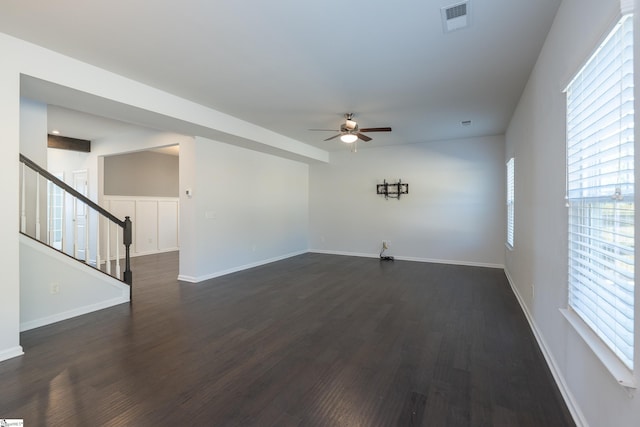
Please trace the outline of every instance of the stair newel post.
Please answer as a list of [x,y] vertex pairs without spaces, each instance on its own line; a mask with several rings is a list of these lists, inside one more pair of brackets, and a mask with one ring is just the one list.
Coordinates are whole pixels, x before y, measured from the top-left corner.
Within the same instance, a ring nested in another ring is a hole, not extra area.
[[123,242],[125,246],[125,263],[124,280],[130,287],[130,295],[131,297],[132,281],[132,272],[130,266],[130,248],[132,241],[132,223],[129,216],[126,216],[124,221],[123,238]]

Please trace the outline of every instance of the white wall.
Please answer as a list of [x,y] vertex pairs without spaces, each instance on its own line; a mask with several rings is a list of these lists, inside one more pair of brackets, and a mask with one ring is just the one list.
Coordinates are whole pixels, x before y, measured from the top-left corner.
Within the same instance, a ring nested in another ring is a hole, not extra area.
[[[551,364],[578,423],[593,426],[636,426],[640,421],[640,400],[619,385],[558,310],[567,306],[567,213],[564,200],[565,184],[565,95],[561,92],[619,18],[619,0],[564,0],[528,83],[506,133],[506,159],[515,155],[515,246],[513,251],[506,251],[506,268],[513,286],[520,298]],[[635,366],[640,366],[640,322],[640,304],[636,302],[636,347]],[[638,27],[636,18],[636,53],[638,46]],[[638,70],[636,66],[636,88],[638,88]],[[636,382],[640,379],[636,371]]]
[[5,54],[6,47],[0,42],[0,51],[3,55],[3,64],[0,69],[0,127],[2,131],[0,165],[0,192],[4,200],[4,209],[0,209],[0,267],[3,275],[2,284],[0,288],[0,297],[2,309],[0,309],[0,361],[23,354],[19,341],[19,236],[18,232],[19,216],[19,174],[20,120],[20,82],[18,61],[13,61],[10,55]]
[[20,152],[41,166],[46,168],[47,160],[47,108],[46,104],[22,97],[20,100]]
[[[52,173],[63,173],[65,182],[70,185],[72,185],[72,173],[75,171],[87,169],[88,170],[96,167],[96,165],[91,162],[92,157],[91,153],[80,152],[53,148],[47,148],[47,170]],[[92,185],[97,186],[95,182]],[[91,186],[91,178],[89,182]],[[92,200],[96,200],[93,196]]]
[[[469,139],[442,141],[393,147],[366,148],[354,153],[348,151],[332,152],[330,164],[311,164],[310,169],[310,248],[315,251],[379,256],[382,239],[391,241],[388,254],[405,259],[478,265],[499,266],[503,265],[505,203],[504,164],[504,140],[502,135]],[[401,196],[400,200],[388,199],[376,194],[376,185],[384,180],[395,182],[399,179],[409,184],[409,194]]]
[[[20,272],[21,276],[20,297],[20,329],[24,331],[115,305],[129,302],[129,287],[122,283],[102,273],[89,269],[64,255],[51,250],[21,235],[20,252]],[[54,284],[59,292],[51,293]]]
[[[45,104],[25,98],[20,98],[20,152],[40,166],[46,169],[47,165],[47,108]],[[41,239],[45,239],[47,230],[47,189],[46,182],[43,178],[38,179],[37,174],[29,168],[25,168],[24,174],[25,180],[25,195],[26,233],[32,237],[36,237],[36,201],[37,187],[36,182],[40,181],[39,214]]]
[[[180,207],[181,211],[180,228],[180,279],[195,282],[304,252],[308,246],[308,165],[295,161],[289,160],[202,138],[196,137],[194,141],[187,141],[180,146]],[[190,199],[185,195],[187,187],[193,190],[193,195]]]

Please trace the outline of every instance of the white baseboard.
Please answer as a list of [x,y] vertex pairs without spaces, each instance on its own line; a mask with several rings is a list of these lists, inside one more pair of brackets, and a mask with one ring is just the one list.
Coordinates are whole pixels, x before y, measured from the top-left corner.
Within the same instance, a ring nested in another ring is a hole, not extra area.
[[[210,279],[267,264],[278,261],[309,252],[316,253],[346,256],[351,256],[371,258],[378,258],[380,254],[361,253],[338,251],[334,251],[314,249],[296,252],[256,262],[201,276],[179,275],[177,280],[193,283],[198,283]],[[468,261],[447,260],[397,256],[395,256],[395,260],[400,260],[418,262],[446,264],[504,269],[504,265],[497,264]]]
[[229,269],[201,276],[178,275],[178,280],[193,283],[198,283],[203,281],[237,272],[256,267],[289,258],[307,253],[307,250],[303,250],[268,259],[263,260],[243,265]]
[[139,252],[131,253],[131,257],[145,256],[149,255],[165,253],[179,251],[179,247],[171,247],[173,248],[168,248],[149,251],[143,252]]
[[29,321],[20,324],[20,332],[22,332],[68,319],[124,303],[128,303],[130,299],[128,295],[124,296],[125,295],[105,301],[77,308],[42,318]]
[[581,410],[571,392],[559,368],[542,335],[512,279],[506,267],[504,271],[512,290],[516,297],[522,309],[550,370],[577,427],[588,427],[588,424]]
[[309,252],[314,253],[334,255],[347,256],[361,257],[370,258],[378,258],[379,254],[364,253],[360,253],[343,251],[324,250],[318,249],[309,249],[308,253]]
[[[398,256],[394,255],[394,259],[397,260],[419,262],[444,264],[468,266],[504,269],[504,265],[498,264],[477,262],[471,261],[450,260],[423,258],[416,257]],[[314,249],[310,249],[309,252],[316,253],[336,255],[375,258],[379,258],[379,254],[349,252]]]
[[[179,246],[174,248],[168,248],[150,251],[142,252],[131,252],[130,255],[131,258],[150,255],[166,253],[179,251],[180,250]],[[110,261],[116,261],[115,255],[109,258]],[[125,256],[124,251],[121,255],[120,260],[124,260]],[[101,260],[101,265],[105,264],[106,261],[103,257]],[[95,266],[95,258],[91,261]]]
[[395,256],[395,259],[400,260],[419,262],[432,263],[444,264],[465,266],[476,267],[493,268],[498,269],[504,269],[504,265],[491,263],[477,262],[471,261],[449,260],[436,259],[422,258]]
[[1,351],[0,352],[0,362],[6,360],[23,355],[24,354],[23,349],[21,346],[17,346]]

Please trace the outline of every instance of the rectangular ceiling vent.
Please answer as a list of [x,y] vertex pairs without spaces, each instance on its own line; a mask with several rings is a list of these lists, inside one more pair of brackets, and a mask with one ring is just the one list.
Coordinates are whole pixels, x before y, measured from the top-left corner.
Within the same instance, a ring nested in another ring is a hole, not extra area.
[[441,8],[441,13],[443,25],[443,29],[445,33],[461,29],[467,27],[469,24],[469,1],[467,1]]

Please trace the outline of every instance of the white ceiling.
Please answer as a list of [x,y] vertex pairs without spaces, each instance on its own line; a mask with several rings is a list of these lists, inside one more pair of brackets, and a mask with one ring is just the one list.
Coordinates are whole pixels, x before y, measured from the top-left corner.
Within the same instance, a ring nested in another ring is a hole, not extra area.
[[47,109],[48,123],[48,132],[51,133],[55,130],[59,131],[61,135],[76,138],[90,140],[97,140],[138,131],[140,130],[140,126],[106,118],[53,105],[49,105]]
[[[338,1],[251,0],[237,1],[205,0],[113,0],[106,2],[71,0],[22,0],[3,2],[0,8],[0,31],[43,46],[216,109],[287,136],[328,150],[345,149],[337,140],[323,142],[332,133],[310,132],[310,128],[338,129],[344,112],[353,112],[361,127],[391,126],[394,132],[370,134],[376,146],[419,142],[503,133],[538,55],[561,0],[470,0],[470,27],[444,34],[440,9],[460,2],[455,0]],[[472,120],[472,126],[461,126],[463,120]],[[55,116],[50,118],[50,126],[57,126]]]

